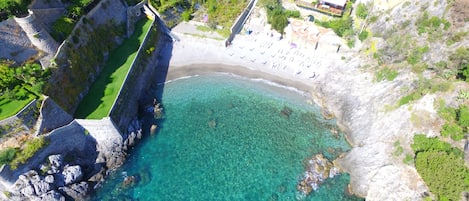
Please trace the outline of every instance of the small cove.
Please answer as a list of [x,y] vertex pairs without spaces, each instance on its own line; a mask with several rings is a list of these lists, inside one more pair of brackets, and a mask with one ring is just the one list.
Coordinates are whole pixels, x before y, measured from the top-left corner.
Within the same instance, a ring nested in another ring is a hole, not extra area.
[[[92,200],[297,200],[300,196],[296,189],[296,185],[304,171],[303,161],[318,153],[323,153],[329,160],[350,149],[342,133],[337,137],[330,132],[330,128],[336,128],[334,121],[322,119],[318,107],[308,102],[308,98],[297,91],[271,85],[261,80],[253,80],[227,75],[211,74],[175,80],[165,85],[162,102],[165,114],[157,134],[145,137],[130,154],[127,162],[93,195]],[[345,194],[345,190],[350,178],[346,173],[326,181],[318,191],[301,200],[358,200]],[[126,176],[133,176],[137,179],[134,185],[123,186],[122,182]],[[292,111],[288,116],[281,112],[286,108]]]

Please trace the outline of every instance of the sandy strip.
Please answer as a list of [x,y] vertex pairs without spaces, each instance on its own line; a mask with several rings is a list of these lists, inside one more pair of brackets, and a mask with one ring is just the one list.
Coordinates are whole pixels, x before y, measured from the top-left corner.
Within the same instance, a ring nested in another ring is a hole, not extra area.
[[283,86],[293,87],[294,88],[307,93],[307,94],[311,94],[311,84],[313,83],[308,83],[297,80],[292,80],[281,77],[276,75],[268,74],[258,71],[252,70],[242,66],[234,66],[223,64],[194,64],[173,68],[168,71],[167,80],[168,81],[187,76],[202,75],[217,73],[227,73],[243,77],[255,79],[261,79],[270,81]]

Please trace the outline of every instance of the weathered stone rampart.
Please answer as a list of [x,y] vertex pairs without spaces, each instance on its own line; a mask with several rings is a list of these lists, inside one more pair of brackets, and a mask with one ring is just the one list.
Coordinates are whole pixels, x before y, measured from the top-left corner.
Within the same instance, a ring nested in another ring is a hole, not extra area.
[[40,62],[43,67],[49,66],[51,60],[55,54],[58,48],[58,44],[43,27],[42,24],[37,22],[35,16],[31,10],[29,10],[29,15],[23,18],[19,18],[15,17],[14,19],[27,35],[31,42],[34,46],[45,54],[44,56],[40,58]]

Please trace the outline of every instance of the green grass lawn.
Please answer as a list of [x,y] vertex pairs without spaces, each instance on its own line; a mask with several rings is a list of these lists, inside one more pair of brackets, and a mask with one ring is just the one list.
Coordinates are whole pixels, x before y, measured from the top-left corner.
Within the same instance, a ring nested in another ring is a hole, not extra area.
[[135,30],[132,36],[124,41],[120,46],[110,53],[109,58],[104,67],[101,73],[91,87],[88,93],[80,103],[75,114],[75,118],[100,119],[107,116],[118,93],[132,62],[136,56],[139,46],[143,41],[146,33],[149,29],[153,21],[146,19],[138,22],[135,27]]
[[0,96],[0,120],[2,120],[12,116],[19,112],[22,109],[29,103],[36,98],[37,98],[35,95],[25,91],[24,89],[20,89],[23,90],[27,95],[28,96],[20,100],[18,99],[10,99],[3,96]]

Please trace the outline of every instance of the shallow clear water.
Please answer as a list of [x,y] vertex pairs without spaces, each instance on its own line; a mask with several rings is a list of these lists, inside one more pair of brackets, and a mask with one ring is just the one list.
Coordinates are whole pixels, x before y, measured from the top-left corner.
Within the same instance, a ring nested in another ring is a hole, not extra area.
[[[263,82],[219,74],[182,79],[167,83],[164,89],[162,102],[164,107],[165,117],[157,134],[146,138],[132,151],[126,164],[113,175],[93,197],[94,200],[202,200],[296,200],[300,197],[295,187],[304,170],[303,161],[318,153],[322,153],[331,160],[350,148],[341,134],[334,137],[330,131],[335,122],[323,120],[317,107],[306,102],[307,98],[294,91],[268,85]],[[343,174],[327,181],[318,191],[301,200],[356,200],[344,193],[350,176]],[[135,184],[123,187],[124,176],[135,176],[136,180]],[[281,111],[286,107],[292,111],[288,117]]]

